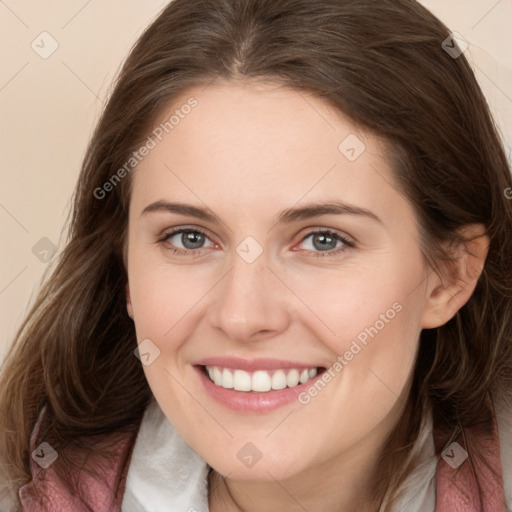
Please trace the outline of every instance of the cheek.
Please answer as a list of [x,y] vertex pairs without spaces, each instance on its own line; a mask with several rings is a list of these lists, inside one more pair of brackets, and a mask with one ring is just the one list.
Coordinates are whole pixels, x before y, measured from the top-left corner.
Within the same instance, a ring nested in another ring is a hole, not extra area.
[[[211,287],[212,274],[211,269],[197,267],[192,270],[188,266],[170,265],[162,260],[162,256],[157,254],[158,258],[151,258],[134,252],[129,268],[129,274],[130,292],[138,341],[145,338],[153,338],[166,343],[176,339],[175,330],[190,321],[190,317],[195,317],[200,309],[201,298],[205,296]],[[167,345],[161,348],[170,349]]]
[[[421,262],[411,258],[407,265],[389,264],[386,268],[368,265],[364,270],[345,268],[339,272],[317,273],[314,280],[301,278],[289,281],[297,295],[304,298],[314,315],[304,315],[302,319],[311,319],[306,325],[332,354],[330,370],[331,379],[326,374],[328,392],[313,393],[303,397],[306,404],[309,400],[316,402],[320,409],[328,406],[338,418],[351,417],[370,424],[376,422],[387,414],[406,386],[413,371],[419,336],[421,331],[420,314],[422,303],[422,292],[421,283],[422,269]],[[340,404],[341,409],[333,408],[333,403]],[[311,411],[317,406],[309,407]]]
[[351,348],[353,341],[357,341],[361,347],[369,346],[371,339],[389,338],[391,344],[398,340],[398,333],[411,321],[416,322],[414,315],[414,305],[410,302],[414,299],[412,283],[420,281],[421,268],[412,265],[408,268],[399,268],[395,263],[387,266],[380,264],[355,268],[349,264],[338,270],[331,270],[319,272],[317,268],[288,274],[285,280],[303,304],[301,308],[304,312],[302,320],[308,320],[308,327],[315,332],[318,338],[336,354],[342,354]]
[[203,300],[212,286],[207,275],[191,272],[189,268],[169,265],[161,262],[151,262],[133,257],[130,278],[130,289],[138,344],[148,339],[157,347],[153,349],[156,355],[150,364],[142,366],[152,392],[169,419],[183,432],[190,430],[190,418],[187,411],[193,410],[194,425],[198,428],[211,428],[208,418],[202,417],[200,409],[191,408],[191,396],[198,396],[198,389],[190,389],[190,382],[195,382],[196,377],[186,355],[188,348],[187,343],[205,313]]

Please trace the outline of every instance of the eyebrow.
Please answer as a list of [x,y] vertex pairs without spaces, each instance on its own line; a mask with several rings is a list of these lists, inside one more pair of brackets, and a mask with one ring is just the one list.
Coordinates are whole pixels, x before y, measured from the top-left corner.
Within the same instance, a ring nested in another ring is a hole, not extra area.
[[[302,206],[289,208],[282,211],[278,214],[276,223],[290,223],[301,220],[317,217],[324,215],[355,215],[365,217],[384,225],[383,221],[374,213],[368,209],[338,201],[323,203],[312,203]],[[199,219],[213,223],[221,223],[220,218],[209,209],[196,207],[188,204],[159,200],[145,207],[141,215],[156,212],[165,212],[178,214],[195,217]]]
[[384,224],[380,218],[374,213],[367,209],[339,201],[333,201],[335,202],[330,202],[318,204],[314,203],[305,205],[300,207],[295,207],[284,210],[277,216],[277,222],[285,223],[312,218],[324,215],[334,214],[339,215],[343,214],[350,215],[356,215],[369,218],[383,225]]
[[212,212],[207,208],[200,208],[190,205],[181,203],[162,201],[164,200],[159,200],[145,207],[141,214],[141,216],[148,213],[159,212],[177,213],[178,214],[195,217],[202,220],[209,221],[213,223],[219,223],[220,221],[219,217]]

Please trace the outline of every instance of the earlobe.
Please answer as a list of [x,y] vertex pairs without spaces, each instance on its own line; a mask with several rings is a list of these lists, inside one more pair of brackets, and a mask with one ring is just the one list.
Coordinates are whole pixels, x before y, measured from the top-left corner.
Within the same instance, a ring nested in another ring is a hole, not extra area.
[[128,314],[133,321],[133,311],[130,294],[129,285],[127,282],[125,290],[126,292],[126,300],[127,310]]
[[455,256],[456,260],[451,264],[447,264],[449,269],[442,278],[436,274],[420,320],[422,328],[436,328],[445,324],[467,303],[474,291],[480,276],[483,270],[489,247],[490,239],[485,233],[485,229],[482,224],[466,226],[462,233],[467,241],[459,248],[459,252]]

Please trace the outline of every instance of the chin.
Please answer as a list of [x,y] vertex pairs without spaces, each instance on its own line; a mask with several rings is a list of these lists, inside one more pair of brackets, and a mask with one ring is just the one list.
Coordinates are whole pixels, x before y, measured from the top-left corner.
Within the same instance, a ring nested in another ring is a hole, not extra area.
[[274,456],[265,456],[265,454],[257,450],[254,445],[248,443],[235,452],[235,462],[231,456],[227,459],[224,453],[224,457],[207,461],[218,473],[232,480],[269,482],[277,480],[281,481],[290,478],[307,469],[306,461],[295,452],[290,459],[283,458],[283,453],[276,457],[276,447],[269,452]]

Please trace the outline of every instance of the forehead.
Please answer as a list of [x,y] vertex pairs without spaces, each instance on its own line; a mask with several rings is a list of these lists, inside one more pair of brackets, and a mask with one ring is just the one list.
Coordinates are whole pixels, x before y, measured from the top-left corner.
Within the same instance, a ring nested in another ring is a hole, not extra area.
[[[156,145],[141,162],[134,173],[133,200],[141,210],[144,202],[165,198],[205,202],[209,205],[223,207],[230,204],[243,209],[250,207],[267,209],[271,205],[286,208],[300,201],[339,199],[366,207],[374,205],[377,196],[382,209],[395,206],[398,193],[385,154],[383,141],[358,127],[341,113],[312,94],[268,82],[248,83],[218,81],[210,85],[190,88],[174,99],[158,116],[151,135]],[[162,132],[160,139],[153,135]]]
[[[218,81],[206,87],[196,87],[189,89],[173,100],[160,117],[161,122],[172,117],[173,112],[179,113],[193,97],[197,105],[174,126],[171,133],[165,134],[171,144],[180,149],[180,154],[184,156],[192,149],[197,150],[198,144],[205,150],[194,154],[196,159],[228,158],[233,165],[250,166],[254,172],[254,164],[267,163],[261,167],[261,172],[275,168],[280,163],[309,159],[337,159],[340,155],[339,143],[349,136],[370,139],[369,134],[357,128],[345,116],[311,93],[296,90],[271,82],[244,82]],[[374,137],[370,149],[382,153]]]

